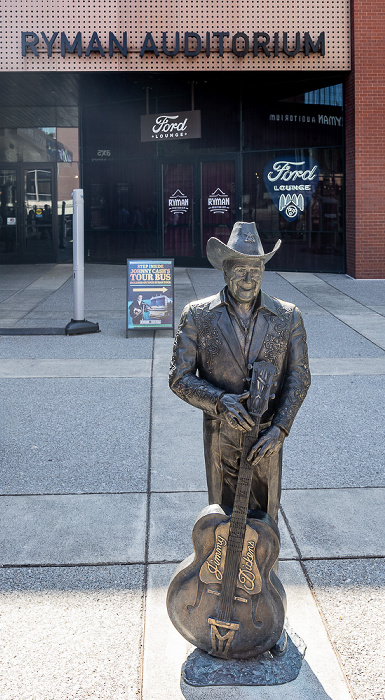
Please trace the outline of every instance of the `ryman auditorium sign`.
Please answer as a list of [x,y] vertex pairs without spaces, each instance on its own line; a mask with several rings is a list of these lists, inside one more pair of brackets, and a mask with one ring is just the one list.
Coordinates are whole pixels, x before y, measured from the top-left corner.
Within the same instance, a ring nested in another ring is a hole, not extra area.
[[[232,34],[228,31],[207,31],[202,34],[190,31],[182,32],[177,31],[172,33],[161,32],[161,41],[156,43],[152,32],[146,32],[139,51],[141,58],[151,55],[156,58],[161,54],[172,57],[182,54],[186,57],[193,57],[203,54],[208,57],[214,52],[222,58],[227,51],[240,58],[250,54],[256,57],[260,54],[270,58],[278,57],[282,53],[291,58],[302,52],[306,56],[317,53],[325,57],[326,46],[325,31],[313,35],[306,31],[302,33],[298,31],[293,34],[285,31],[270,34],[264,31],[255,31],[250,34],[240,30]],[[112,57],[116,51],[126,58],[129,52],[139,52],[134,48],[128,46],[128,32],[124,31],[118,36],[111,31],[108,32],[108,42],[103,42],[95,30],[87,37],[79,31],[74,36],[62,31],[47,32],[21,31],[21,53],[23,57],[33,54],[37,57],[44,55],[50,58],[57,55],[64,57],[68,54],[77,54],[78,58],[98,55]]]

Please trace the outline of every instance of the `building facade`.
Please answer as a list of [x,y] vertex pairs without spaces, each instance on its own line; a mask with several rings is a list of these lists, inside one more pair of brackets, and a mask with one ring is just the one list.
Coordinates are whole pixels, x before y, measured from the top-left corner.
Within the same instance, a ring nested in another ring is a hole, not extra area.
[[26,9],[20,0],[4,0],[1,35],[0,82],[2,98],[0,109],[0,263],[71,261],[73,188],[84,188],[86,261],[104,263],[125,263],[127,258],[173,257],[177,265],[206,266],[205,245],[212,234],[225,241],[236,219],[255,221],[266,249],[282,237],[284,244],[273,260],[275,269],[321,272],[346,272],[355,277],[383,277],[385,272],[383,221],[379,193],[385,142],[382,109],[384,67],[372,47],[385,21],[377,3],[343,0],[294,0],[283,5],[281,0],[265,0],[259,3],[223,0],[180,7],[166,1],[160,8],[149,2],[70,1],[49,7],[38,1]]

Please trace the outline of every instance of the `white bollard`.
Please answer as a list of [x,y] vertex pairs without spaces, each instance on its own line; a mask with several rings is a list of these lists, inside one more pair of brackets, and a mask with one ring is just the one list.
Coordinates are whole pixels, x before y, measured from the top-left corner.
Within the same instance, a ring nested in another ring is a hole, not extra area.
[[84,321],[84,198],[82,189],[75,189],[72,194],[73,200],[73,280],[74,284],[73,293],[73,306],[74,310],[73,321]]
[[99,332],[99,324],[86,321],[84,315],[84,198],[82,189],[75,189],[72,194],[73,198],[73,310],[73,318],[67,325],[65,329],[66,334],[75,334]]

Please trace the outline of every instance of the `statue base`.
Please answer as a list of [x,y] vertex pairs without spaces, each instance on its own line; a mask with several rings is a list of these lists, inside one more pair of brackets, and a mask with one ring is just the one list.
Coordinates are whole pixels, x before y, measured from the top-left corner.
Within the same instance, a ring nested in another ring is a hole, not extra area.
[[287,648],[285,654],[279,657],[267,652],[251,659],[239,660],[224,660],[211,656],[202,650],[196,649],[190,654],[182,667],[182,680],[186,683],[193,686],[268,686],[284,684],[295,680],[299,673],[306,650],[306,645],[298,635],[286,625],[287,637]]

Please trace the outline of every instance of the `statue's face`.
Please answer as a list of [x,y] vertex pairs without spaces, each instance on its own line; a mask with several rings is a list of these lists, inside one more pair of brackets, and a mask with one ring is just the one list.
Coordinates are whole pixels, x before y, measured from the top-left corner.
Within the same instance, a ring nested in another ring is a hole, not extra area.
[[223,271],[226,284],[231,295],[238,303],[251,303],[258,295],[260,290],[265,267],[263,262],[247,263],[240,261],[236,261],[226,264]]

